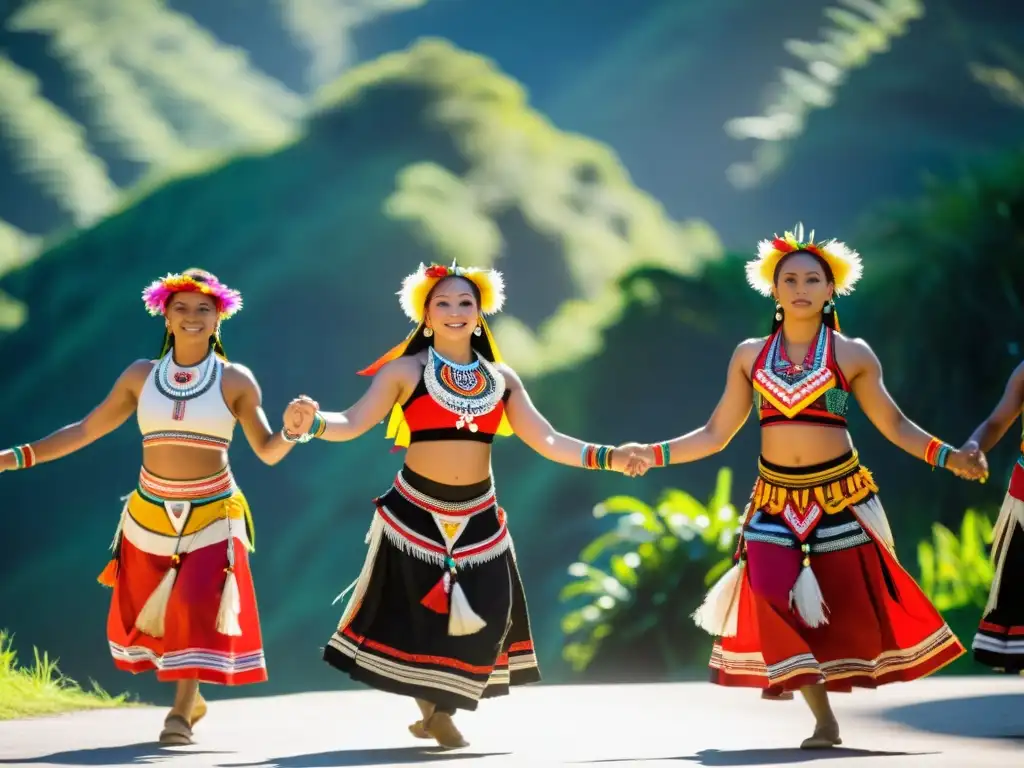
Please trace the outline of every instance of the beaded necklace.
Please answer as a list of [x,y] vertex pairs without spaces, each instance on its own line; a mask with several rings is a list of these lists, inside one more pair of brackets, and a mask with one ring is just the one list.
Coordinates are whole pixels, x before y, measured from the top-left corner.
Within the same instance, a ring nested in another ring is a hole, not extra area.
[[476,353],[477,360],[468,364],[458,364],[446,359],[430,347],[428,351],[428,361],[423,374],[425,386],[430,397],[446,410],[459,417],[455,429],[466,427],[472,432],[479,431],[474,419],[493,410],[501,400],[506,389],[504,378],[489,362]]
[[829,327],[822,325],[815,343],[811,345],[802,363],[797,365],[790,361],[783,346],[783,336],[781,326],[768,342],[761,364],[757,366],[752,379],[753,388],[783,414],[791,418],[819,398],[822,394],[836,386],[836,377],[830,365],[833,340]]
[[185,367],[180,366],[173,361],[173,349],[161,359],[154,372],[154,379],[157,390],[173,402],[172,420],[180,421],[184,419],[186,402],[197,398],[208,392],[217,380],[219,368],[215,355],[211,351],[204,360],[195,366]]

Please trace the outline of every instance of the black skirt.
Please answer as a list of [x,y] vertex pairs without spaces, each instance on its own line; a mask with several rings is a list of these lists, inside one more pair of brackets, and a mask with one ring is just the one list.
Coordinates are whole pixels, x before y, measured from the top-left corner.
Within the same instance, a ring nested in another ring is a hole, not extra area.
[[994,530],[993,553],[995,564],[995,577],[991,587],[989,601],[972,644],[973,655],[976,661],[993,669],[1010,673],[1024,673],[1024,457],[1015,466],[1007,494]]
[[507,694],[510,686],[538,682],[540,678],[530,627],[527,604],[503,510],[498,506],[491,480],[469,486],[448,486],[433,482],[403,467],[390,490],[374,501],[377,511],[367,539],[370,550],[338,627],[325,648],[324,661],[373,688],[427,700],[445,709],[475,710],[480,699]]

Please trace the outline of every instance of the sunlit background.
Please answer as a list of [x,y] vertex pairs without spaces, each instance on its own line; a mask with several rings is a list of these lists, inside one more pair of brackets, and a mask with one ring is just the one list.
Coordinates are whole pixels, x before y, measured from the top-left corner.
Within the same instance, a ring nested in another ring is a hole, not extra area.
[[[508,309],[494,326],[506,358],[525,378],[534,401],[561,431],[598,442],[663,440],[701,425],[719,397],[730,352],[738,341],[767,331],[773,307],[746,287],[742,267],[760,239],[802,221],[820,236],[841,238],[863,252],[867,276],[839,309],[845,332],[868,339],[885,366],[887,384],[909,417],[958,446],[994,405],[1021,352],[1024,308],[1024,11],[1011,3],[899,0],[29,0],[0,2],[0,444],[35,440],[89,412],[131,360],[157,355],[163,326],[143,313],[141,287],[164,272],[201,265],[244,293],[247,308],[223,330],[228,355],[254,369],[275,427],[288,398],[305,391],[334,411],[350,405],[368,383],[354,374],[409,331],[394,296],[404,274],[431,259],[496,266],[507,274]],[[734,548],[736,524],[754,479],[757,425],[749,425],[721,455],[635,480],[546,463],[513,438],[495,443],[496,484],[515,536],[546,682],[703,679],[711,642],[688,618]],[[354,443],[300,445],[281,466],[266,468],[238,438],[231,461],[256,515],[255,572],[271,682],[228,693],[248,695],[346,687],[319,658],[341,612],[331,601],[359,572],[374,499],[401,465],[379,428]],[[155,700],[154,680],[114,671],[103,634],[109,593],[95,581],[140,462],[140,438],[133,422],[94,446],[58,463],[0,476],[0,621],[23,656],[44,648],[70,677]],[[966,484],[896,450],[856,411],[850,425],[863,458],[881,485],[900,555],[968,645],[988,592],[991,527],[1017,449],[1013,435],[990,456],[992,481]],[[942,674],[981,672],[967,657]]]

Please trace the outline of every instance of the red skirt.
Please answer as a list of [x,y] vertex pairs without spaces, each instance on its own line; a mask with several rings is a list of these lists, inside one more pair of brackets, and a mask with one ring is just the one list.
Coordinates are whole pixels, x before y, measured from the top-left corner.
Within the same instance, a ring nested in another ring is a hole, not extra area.
[[[824,682],[828,690],[848,692],[855,687],[867,688],[924,677],[956,659],[966,651],[933,605],[891,552],[887,524],[869,472],[860,466],[855,453],[820,466],[792,469],[761,463],[762,479],[758,482],[743,533],[741,571],[736,599],[735,634],[716,640],[710,664],[712,682],[720,685],[767,689],[774,694]],[[808,622],[799,611],[808,599],[797,596],[798,586],[812,576],[820,592],[810,603],[822,603],[823,618]]]
[[1014,673],[1024,672],[1024,450],[1022,456],[1014,468],[1007,494],[994,530],[993,545],[994,576],[987,605],[972,644],[973,655],[976,661],[997,670]]
[[[197,679],[202,682],[235,685],[265,682],[267,677],[255,591],[248,558],[251,547],[251,524],[246,499],[234,486],[227,471],[228,488],[211,498],[208,493],[215,481],[224,484],[222,476],[192,483],[169,482],[143,472],[141,485],[127,500],[116,540],[114,560],[101,577],[101,583],[112,583],[113,591],[107,622],[108,642],[116,667],[134,673],[154,670],[159,681]],[[173,568],[173,584],[167,593],[161,586]]]

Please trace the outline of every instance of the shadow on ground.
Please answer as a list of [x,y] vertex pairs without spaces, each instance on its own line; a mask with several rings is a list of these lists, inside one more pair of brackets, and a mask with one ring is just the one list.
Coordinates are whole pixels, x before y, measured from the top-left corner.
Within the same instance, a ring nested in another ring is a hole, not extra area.
[[1024,691],[1023,693],[928,701],[883,710],[878,716],[882,719],[922,731],[963,737],[1009,739],[1024,740]]

